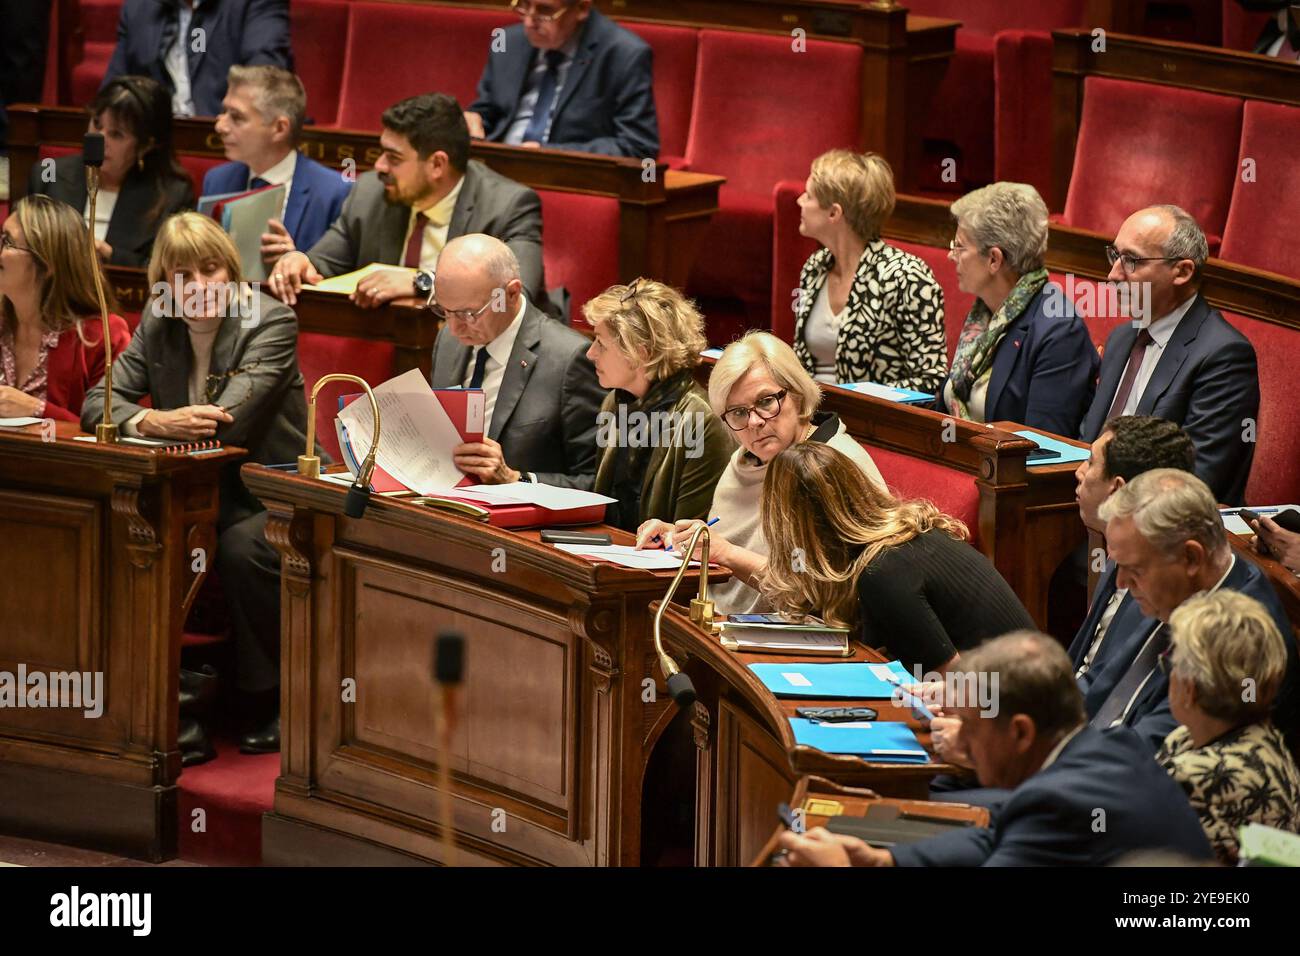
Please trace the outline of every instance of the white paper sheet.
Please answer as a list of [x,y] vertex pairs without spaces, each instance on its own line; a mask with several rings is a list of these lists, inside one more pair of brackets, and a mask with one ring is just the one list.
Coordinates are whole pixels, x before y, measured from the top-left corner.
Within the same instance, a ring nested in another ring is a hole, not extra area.
[[[452,451],[460,442],[459,434],[419,369],[412,369],[374,388],[374,393],[381,410],[381,437],[376,462],[398,481],[422,495],[438,494],[449,491],[464,476],[454,465]],[[363,457],[369,448],[373,432],[373,417],[369,401],[360,398],[344,408],[338,416],[348,430],[355,453]]]
[[[654,549],[638,550],[629,545],[610,545],[564,544],[555,544],[556,549],[578,556],[602,560],[622,566],[650,570],[674,570],[680,567],[680,557],[673,553]],[[698,567],[699,561],[692,561],[691,566]]]
[[573,509],[611,503],[617,500],[608,496],[573,488],[566,488],[531,482],[516,482],[506,484],[474,485],[458,490],[490,494],[536,505],[553,510]]
[[41,423],[42,419],[31,417],[16,417],[14,418],[0,418],[0,427],[22,427]]

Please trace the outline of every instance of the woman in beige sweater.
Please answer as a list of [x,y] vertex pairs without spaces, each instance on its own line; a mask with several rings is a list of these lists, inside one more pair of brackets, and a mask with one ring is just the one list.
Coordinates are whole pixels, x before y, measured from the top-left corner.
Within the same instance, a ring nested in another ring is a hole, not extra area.
[[[788,446],[803,441],[821,441],[847,455],[882,491],[886,485],[870,455],[849,433],[835,414],[816,412],[823,393],[788,345],[768,332],[752,332],[726,348],[712,372],[708,389],[710,406],[740,442],[717,483],[708,513],[719,521],[710,531],[710,559],[732,570],[733,580],[709,590],[719,614],[745,613],[767,609],[754,584],[766,564],[768,551],[762,529],[760,502],[767,464]],[[671,523],[653,520],[642,523],[637,532],[637,547],[665,547],[687,541],[698,521],[685,520]]]

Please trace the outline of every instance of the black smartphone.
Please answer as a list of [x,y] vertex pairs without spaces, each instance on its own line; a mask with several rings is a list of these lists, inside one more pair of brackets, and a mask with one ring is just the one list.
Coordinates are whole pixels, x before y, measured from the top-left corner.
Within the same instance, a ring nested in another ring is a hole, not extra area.
[[540,531],[540,539],[543,543],[589,545],[600,545],[607,546],[612,544],[612,537],[606,533],[592,533],[549,529]]

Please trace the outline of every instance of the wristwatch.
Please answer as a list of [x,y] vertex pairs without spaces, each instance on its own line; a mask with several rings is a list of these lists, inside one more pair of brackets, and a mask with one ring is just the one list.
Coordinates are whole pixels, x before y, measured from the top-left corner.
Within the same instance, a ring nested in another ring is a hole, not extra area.
[[413,280],[414,294],[418,297],[429,298],[433,290],[434,284],[434,273],[429,270],[418,270],[415,275]]

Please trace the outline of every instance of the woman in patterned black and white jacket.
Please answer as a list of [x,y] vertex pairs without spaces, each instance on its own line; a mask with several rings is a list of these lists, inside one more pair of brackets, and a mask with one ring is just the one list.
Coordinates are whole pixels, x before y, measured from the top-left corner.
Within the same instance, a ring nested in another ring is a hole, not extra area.
[[805,262],[795,303],[794,348],[805,368],[820,382],[841,383],[868,381],[936,394],[947,376],[943,293],[929,267],[920,259],[883,242],[879,230],[896,205],[892,170],[882,156],[833,149],[814,160],[800,202],[800,232],[823,246]]

